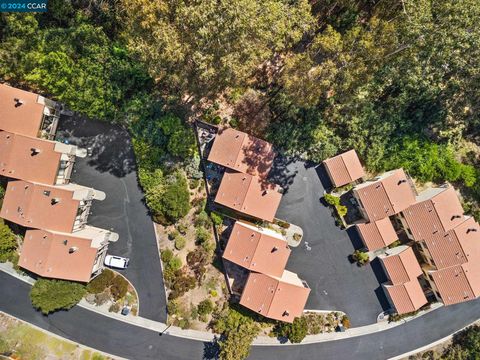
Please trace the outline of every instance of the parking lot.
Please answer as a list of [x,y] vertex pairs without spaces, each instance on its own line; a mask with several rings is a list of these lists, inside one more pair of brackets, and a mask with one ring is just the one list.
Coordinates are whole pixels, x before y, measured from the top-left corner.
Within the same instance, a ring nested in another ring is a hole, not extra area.
[[377,316],[389,307],[379,283],[384,280],[378,261],[361,268],[349,261],[349,256],[359,244],[359,240],[354,230],[346,231],[341,229],[335,225],[335,221],[329,208],[324,205],[321,200],[324,192],[324,185],[320,179],[324,180],[325,175],[321,169],[312,164],[301,161],[284,158],[280,158],[275,161],[275,166],[270,176],[271,180],[284,187],[285,192],[276,217],[303,227],[304,237],[300,246],[292,249],[292,253],[286,268],[296,273],[310,285],[311,292],[305,309],[332,310],[342,310],[350,317],[352,326],[361,326],[376,322]]
[[108,253],[130,258],[129,268],[121,272],[134,284],[139,296],[140,309],[140,316],[159,321],[166,321],[166,302],[160,262],[153,224],[143,200],[143,193],[138,186],[134,155],[128,133],[120,127],[106,123],[82,119],[65,117],[61,119],[56,139],[87,149],[89,154],[86,158],[77,158],[72,177],[72,182],[91,187],[105,192],[107,196],[104,201],[94,201],[88,221],[90,225],[112,230],[118,233],[120,237],[118,241],[110,244]]

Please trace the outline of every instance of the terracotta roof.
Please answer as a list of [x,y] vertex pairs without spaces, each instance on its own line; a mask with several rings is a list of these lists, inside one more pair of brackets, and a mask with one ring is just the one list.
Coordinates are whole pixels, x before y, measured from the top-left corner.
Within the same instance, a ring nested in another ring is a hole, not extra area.
[[420,266],[411,247],[403,246],[397,248],[391,249],[391,255],[380,257],[390,280],[393,285],[399,285],[416,279],[423,273]]
[[283,273],[291,251],[286,241],[273,235],[267,235],[265,231],[258,230],[253,226],[242,223],[237,221],[234,226],[225,250],[223,254],[223,258],[250,270],[272,276],[281,277]]
[[241,298],[240,304],[266,317],[286,322],[292,323],[295,318],[302,315],[310,290],[309,288],[304,286],[301,281],[295,274],[285,271],[282,279],[271,277],[267,275],[253,272],[250,273]]
[[[71,234],[43,231],[45,230],[29,230],[26,232],[19,260],[19,265],[23,268],[44,277],[83,282],[87,282],[90,280],[99,248],[103,245],[102,240],[106,241],[106,235],[108,231],[91,227],[86,232],[92,236],[82,236],[83,232],[81,231]],[[100,237],[99,241],[95,237]],[[104,261],[100,257],[99,261]]]
[[398,237],[391,221],[387,216],[386,218],[372,222],[357,224],[356,227],[365,245],[370,251],[374,251],[385,247],[389,245],[398,240]]
[[231,128],[219,129],[208,157],[208,160],[234,170],[252,175],[266,177],[272,166],[275,155],[272,145],[265,141]]
[[80,206],[80,200],[88,200],[96,198],[100,199],[104,199],[104,194],[96,191],[92,189],[72,184],[60,186],[49,186],[23,181],[10,181],[7,186],[2,208],[0,212],[0,217],[29,228],[38,228],[69,233],[73,230],[75,219]]
[[365,173],[357,154],[355,150],[354,149],[325,160],[323,162],[327,171],[332,182],[335,187],[340,187],[344,185],[348,184],[365,176]]
[[480,254],[480,227],[478,223],[476,223],[473,217],[470,217],[459,225],[446,233],[438,234],[430,238],[425,240],[425,244],[438,270],[455,265],[459,265],[469,261],[469,259],[476,256],[476,254]]
[[406,209],[403,213],[406,222],[415,240],[419,241],[433,238],[436,235],[442,235],[461,223],[465,220],[463,215],[464,211],[457,195],[453,187],[449,186],[441,188],[432,188],[425,191],[417,197],[417,202]]
[[474,299],[480,295],[480,254],[478,254],[476,259],[463,264],[454,266],[436,271],[430,273],[443,301],[445,305],[449,305],[467,301]]
[[419,309],[424,305],[427,304],[427,300],[421,287],[417,279],[415,279],[406,283],[398,285],[384,285],[384,288],[387,292],[398,314],[403,314],[413,312]]
[[258,177],[230,170],[226,170],[224,174],[215,199],[215,202],[238,211],[257,218],[271,222],[274,218],[282,197],[279,186],[265,181]]
[[62,156],[62,154],[69,155],[75,155],[75,147],[47,140],[18,135],[0,130],[0,175],[12,178],[52,185],[55,184]]
[[[42,123],[44,110],[45,106],[42,102],[42,97],[36,94],[11,87],[4,84],[0,84],[0,129],[3,130],[33,137],[37,137]],[[18,99],[23,103],[17,103],[14,99]]]
[[382,175],[378,179],[366,182],[355,187],[354,190],[361,202],[361,204],[367,214],[369,221],[379,220],[392,215],[397,214],[402,211],[415,202],[415,194],[403,169],[396,169]]

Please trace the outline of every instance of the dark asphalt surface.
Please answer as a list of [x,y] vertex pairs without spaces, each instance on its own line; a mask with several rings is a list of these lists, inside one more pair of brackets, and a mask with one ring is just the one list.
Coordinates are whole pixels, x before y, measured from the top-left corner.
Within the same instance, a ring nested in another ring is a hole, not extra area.
[[[28,298],[29,285],[0,271],[1,294],[0,299],[0,310],[66,338],[108,353],[134,360],[151,359],[209,359],[211,346],[205,343],[164,335],[160,337],[158,333],[106,317],[79,307],[45,316],[32,308]],[[480,317],[480,299],[469,302],[439,309],[393,329],[364,336],[309,345],[253,347],[249,359],[258,360],[276,359],[289,360],[299,359],[346,360],[383,360],[421,347],[444,337],[467,325]]]
[[379,280],[383,275],[381,270],[374,272],[377,267],[369,265],[360,268],[350,262],[348,258],[354,251],[354,243],[359,241],[355,232],[342,230],[337,226],[329,208],[322,204],[321,200],[324,190],[320,175],[324,174],[312,164],[297,160],[289,160],[281,157],[276,160],[274,168],[270,175],[271,180],[281,185],[286,191],[283,197],[276,217],[300,226],[304,232],[304,237],[299,247],[293,248],[287,265],[287,269],[296,273],[310,285],[311,292],[305,309],[338,310],[345,311],[350,318],[352,326],[359,326],[375,323],[378,315],[389,307],[380,286]]
[[77,158],[72,177],[72,181],[79,184],[92,187],[105,192],[107,196],[104,201],[94,201],[89,219],[88,224],[102,228],[111,229],[120,235],[119,240],[109,246],[109,254],[122,256],[130,258],[129,268],[121,272],[133,283],[138,293],[140,305],[140,316],[162,322],[166,322],[166,301],[160,262],[153,224],[143,200],[143,193],[138,186],[134,154],[128,133],[123,129],[117,126],[100,122],[67,117],[61,119],[57,135],[57,139],[61,140],[68,139],[69,143],[91,150],[90,155],[85,158]]

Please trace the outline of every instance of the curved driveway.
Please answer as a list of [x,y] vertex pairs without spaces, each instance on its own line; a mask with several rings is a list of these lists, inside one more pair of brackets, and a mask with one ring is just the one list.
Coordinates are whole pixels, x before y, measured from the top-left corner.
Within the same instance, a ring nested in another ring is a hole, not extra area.
[[[158,333],[91,312],[81,307],[76,307],[67,312],[58,312],[47,317],[33,309],[28,298],[29,285],[0,271],[0,281],[2,292],[0,298],[0,310],[69,339],[111,354],[131,359],[208,359],[210,345],[202,342],[164,335],[160,337]],[[480,299],[453,306],[440,308],[412,321],[389,330],[343,340],[330,341],[316,344],[292,346],[260,346],[252,348],[250,359],[299,359],[346,360],[350,359],[363,360],[383,360],[421,347],[446,336],[467,325],[480,317]]]

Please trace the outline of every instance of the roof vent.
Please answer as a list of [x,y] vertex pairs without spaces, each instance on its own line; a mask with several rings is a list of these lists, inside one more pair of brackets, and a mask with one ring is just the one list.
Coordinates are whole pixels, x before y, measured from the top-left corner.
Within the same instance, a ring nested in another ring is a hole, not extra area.
[[273,253],[277,251],[278,251],[278,247],[274,246],[271,251],[271,253]]
[[268,191],[266,190],[264,190],[262,194],[262,196],[264,196],[268,194]]
[[35,156],[39,154],[40,152],[40,150],[35,148],[31,148],[30,150],[31,152],[31,156]]
[[46,197],[50,196],[50,193],[52,193],[48,190],[44,190],[43,193],[43,195],[48,196]]
[[285,316],[289,316],[289,314],[288,310],[285,310],[282,315],[284,317]]
[[468,229],[467,230],[467,234],[470,232],[476,232],[479,230],[475,228],[470,228]]
[[55,205],[59,203],[60,201],[60,199],[56,198],[52,198],[51,201],[51,205]]
[[405,179],[403,179],[399,181],[397,185],[402,185],[400,184],[405,183],[408,181]]
[[453,221],[455,219],[459,219],[462,217],[459,215],[453,215],[451,219]]
[[68,240],[64,240],[63,243],[65,246],[68,244]]
[[18,98],[14,98],[15,103],[15,107],[18,107],[24,104],[24,101]]
[[70,253],[68,254],[72,254],[76,252],[77,250],[78,252],[78,247],[71,247],[68,252]]

